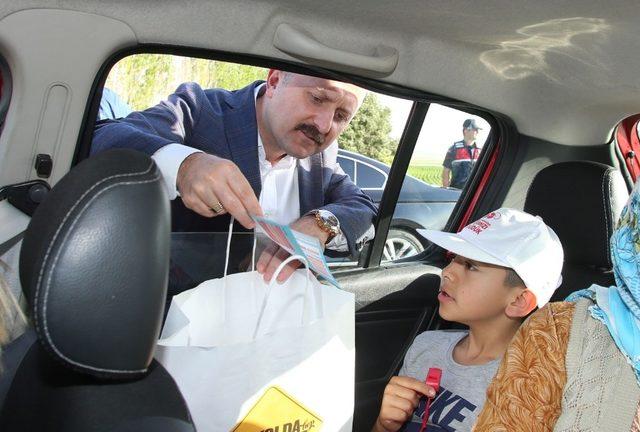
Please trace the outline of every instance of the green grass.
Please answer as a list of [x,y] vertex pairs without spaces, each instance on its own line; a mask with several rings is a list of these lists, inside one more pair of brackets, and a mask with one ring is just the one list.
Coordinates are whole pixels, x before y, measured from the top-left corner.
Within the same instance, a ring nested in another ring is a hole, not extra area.
[[408,174],[421,180],[427,183],[435,185],[441,185],[442,179],[442,173],[443,167],[438,165],[420,166],[411,165],[408,169]]

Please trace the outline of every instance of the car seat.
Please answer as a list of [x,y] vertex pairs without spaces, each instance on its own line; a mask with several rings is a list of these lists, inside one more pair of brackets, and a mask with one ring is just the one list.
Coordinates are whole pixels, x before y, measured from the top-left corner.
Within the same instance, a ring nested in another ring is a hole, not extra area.
[[572,292],[596,284],[607,286],[614,284],[609,246],[609,240],[616,222],[628,198],[628,190],[620,172],[615,168],[599,163],[587,161],[572,161],[554,164],[543,169],[534,177],[527,194],[524,207],[525,211],[541,217],[556,232],[562,243],[565,255],[563,271],[563,281],[551,300],[556,301],[563,300]]
[[151,159],[140,153],[123,149],[110,151],[84,161],[59,181],[36,211],[26,231],[20,257],[20,277],[30,308],[37,339],[29,348],[16,371],[0,414],[0,431],[194,431],[188,409],[174,381],[164,368],[152,358],[160,330],[167,287],[170,233],[169,205],[160,172]]

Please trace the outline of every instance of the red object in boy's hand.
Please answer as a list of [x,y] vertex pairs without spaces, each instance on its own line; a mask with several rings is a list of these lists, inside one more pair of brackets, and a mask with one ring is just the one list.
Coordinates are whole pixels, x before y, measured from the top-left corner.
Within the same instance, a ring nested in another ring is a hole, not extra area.
[[425,383],[430,386],[433,387],[436,393],[439,391],[440,387],[440,382],[442,374],[442,370],[438,368],[429,368]]
[[[427,376],[425,380],[425,384],[432,387],[437,394],[440,388],[440,382],[442,374],[442,370],[438,368],[429,368]],[[427,421],[428,423],[430,405],[433,399],[434,398],[427,397],[427,400],[424,414],[423,415],[423,421],[420,430],[420,432],[426,431]]]

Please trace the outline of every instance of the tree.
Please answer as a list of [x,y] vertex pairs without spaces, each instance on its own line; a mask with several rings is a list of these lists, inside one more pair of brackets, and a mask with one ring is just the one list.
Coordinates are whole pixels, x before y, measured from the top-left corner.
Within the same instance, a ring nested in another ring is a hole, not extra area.
[[135,110],[143,110],[158,103],[172,93],[181,83],[191,81],[199,83],[203,88],[211,88],[220,87],[232,90],[241,88],[257,80],[266,78],[268,69],[245,65],[195,58],[159,54],[138,54],[124,58],[115,65],[110,72],[105,86],[113,90],[130,106]]
[[252,66],[221,62],[216,62],[216,83],[210,87],[220,87],[231,90],[238,89],[243,87],[257,80],[265,80],[269,69]]
[[171,56],[156,54],[131,55],[116,64],[110,73],[105,86],[114,91],[134,110],[141,110],[156,104],[168,94],[160,95],[164,90],[171,75],[172,63]]
[[[264,68],[204,59],[160,54],[137,54],[125,58],[118,62],[110,72],[105,86],[113,90],[130,106],[135,110],[143,110],[158,103],[172,93],[181,83],[191,81],[197,82],[204,88],[214,88],[219,87],[231,90],[242,88],[254,81],[266,78],[268,70]],[[397,149],[397,141],[389,137],[391,130],[390,109],[381,105],[376,95],[369,92],[360,109],[349,126],[338,139],[340,147],[390,164]]]
[[339,139],[339,144],[340,148],[358,153],[386,163],[390,164],[395,154],[398,142],[389,136],[392,129],[390,115],[390,109],[381,105],[375,94],[369,93],[366,97],[360,109],[351,122],[349,126],[341,135]]

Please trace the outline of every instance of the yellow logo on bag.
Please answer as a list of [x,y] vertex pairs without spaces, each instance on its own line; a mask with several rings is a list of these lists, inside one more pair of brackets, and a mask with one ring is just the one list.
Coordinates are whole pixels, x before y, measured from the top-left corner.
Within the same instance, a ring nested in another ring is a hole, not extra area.
[[320,418],[290,396],[280,389],[276,387],[269,387],[262,396],[250,410],[243,420],[234,428],[232,432],[316,432],[321,429],[322,421]]

